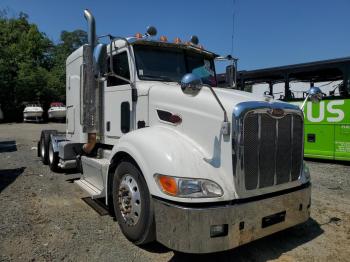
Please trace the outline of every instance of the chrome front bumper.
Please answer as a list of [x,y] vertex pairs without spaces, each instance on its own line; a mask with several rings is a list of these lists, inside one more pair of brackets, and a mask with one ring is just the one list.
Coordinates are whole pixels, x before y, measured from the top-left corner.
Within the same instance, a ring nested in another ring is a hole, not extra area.
[[[202,207],[184,207],[179,204],[171,203],[158,199],[153,199],[155,211],[156,230],[157,241],[170,248],[179,251],[187,253],[208,253],[222,251],[230,249],[293,226],[305,222],[310,217],[310,209],[311,185],[308,184],[301,187],[283,192],[279,195],[268,196],[268,198],[258,199],[254,199],[250,201],[239,201],[228,204],[218,206]],[[210,237],[210,228],[215,225],[225,225],[227,232],[226,236],[216,237]],[[263,224],[263,220],[266,221],[270,220],[269,216],[280,213],[285,213],[284,221],[267,226]]]

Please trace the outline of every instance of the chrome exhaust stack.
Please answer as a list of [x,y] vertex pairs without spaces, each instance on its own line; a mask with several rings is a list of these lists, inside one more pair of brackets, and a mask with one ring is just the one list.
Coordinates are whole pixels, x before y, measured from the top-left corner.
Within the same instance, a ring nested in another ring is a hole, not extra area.
[[95,47],[96,43],[96,30],[95,19],[91,12],[87,9],[85,9],[84,12],[84,16],[88,23],[88,41],[89,45],[93,47],[92,50],[93,53],[93,48]]
[[83,47],[86,48],[86,52],[84,49],[84,58],[83,91],[83,132],[88,134],[88,139],[87,143],[83,145],[83,151],[88,154],[92,151],[96,144],[96,138],[98,130],[98,107],[97,102],[99,101],[98,96],[97,81],[94,76],[94,57],[93,55],[96,44],[96,29],[94,16],[92,14],[89,10],[85,9],[84,12],[84,16],[88,23],[88,45]]

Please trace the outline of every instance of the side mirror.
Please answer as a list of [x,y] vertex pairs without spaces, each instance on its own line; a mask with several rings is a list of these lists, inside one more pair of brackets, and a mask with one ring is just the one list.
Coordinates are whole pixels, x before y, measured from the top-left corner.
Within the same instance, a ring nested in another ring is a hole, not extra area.
[[180,84],[182,91],[186,94],[194,96],[198,94],[201,89],[203,84],[200,78],[197,76],[191,73],[188,73],[182,77]]
[[316,87],[311,87],[308,92],[307,91],[309,98],[310,96],[310,100],[314,103],[319,103],[322,99],[322,90],[321,92],[320,88]]
[[323,97],[322,91],[317,87],[312,87],[306,92],[307,94],[307,95],[302,105],[301,106],[301,110],[303,110],[308,99],[310,98],[311,102],[314,103],[319,103],[322,99],[322,95]]
[[96,46],[94,49],[94,55],[93,53],[94,59],[94,74],[96,78],[100,77],[106,74],[107,72],[107,46],[108,45],[99,43]]
[[226,67],[226,82],[227,82],[229,87],[233,87],[234,85],[234,83],[236,76],[235,77],[236,71],[234,65],[230,65]]

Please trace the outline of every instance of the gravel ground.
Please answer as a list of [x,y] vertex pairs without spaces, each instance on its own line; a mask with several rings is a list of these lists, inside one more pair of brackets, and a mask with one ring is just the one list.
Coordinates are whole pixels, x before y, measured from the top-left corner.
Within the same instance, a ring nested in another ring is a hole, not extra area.
[[306,223],[273,235],[227,252],[205,255],[188,255],[175,253],[158,244],[154,244],[141,248],[135,246],[125,239],[113,218],[109,216],[100,216],[81,199],[87,195],[72,182],[79,174],[52,173],[47,166],[43,166],[36,154],[36,145],[41,129],[53,129],[64,130],[64,124],[0,124],[0,261],[50,261],[54,260],[73,261],[192,261],[200,260],[209,261],[350,261],[350,164],[307,161],[312,175],[312,206],[311,219]]

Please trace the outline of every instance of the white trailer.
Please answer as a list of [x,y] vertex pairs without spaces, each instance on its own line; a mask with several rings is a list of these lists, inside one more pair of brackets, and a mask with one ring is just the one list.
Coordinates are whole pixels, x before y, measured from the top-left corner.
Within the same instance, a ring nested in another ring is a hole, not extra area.
[[304,222],[309,218],[311,188],[309,171],[303,162],[303,113],[298,107],[229,88],[211,88],[215,81],[214,59],[222,59],[198,45],[198,38],[192,37],[191,42],[181,43],[178,38],[173,44],[162,35],[157,41],[155,27],[149,27],[146,34],[128,38],[110,36],[111,42],[107,45],[97,43],[95,35],[95,22],[91,13],[85,9],[85,16],[89,23],[89,44],[82,46],[68,57],[66,64],[67,124],[65,133],[61,134],[54,130],[44,130],[41,135],[38,155],[53,170],[77,167],[83,175],[76,183],[93,198],[104,198],[106,205],[114,211],[121,230],[128,239],[138,245],[155,240],[174,250],[191,253],[206,253],[227,250]]

